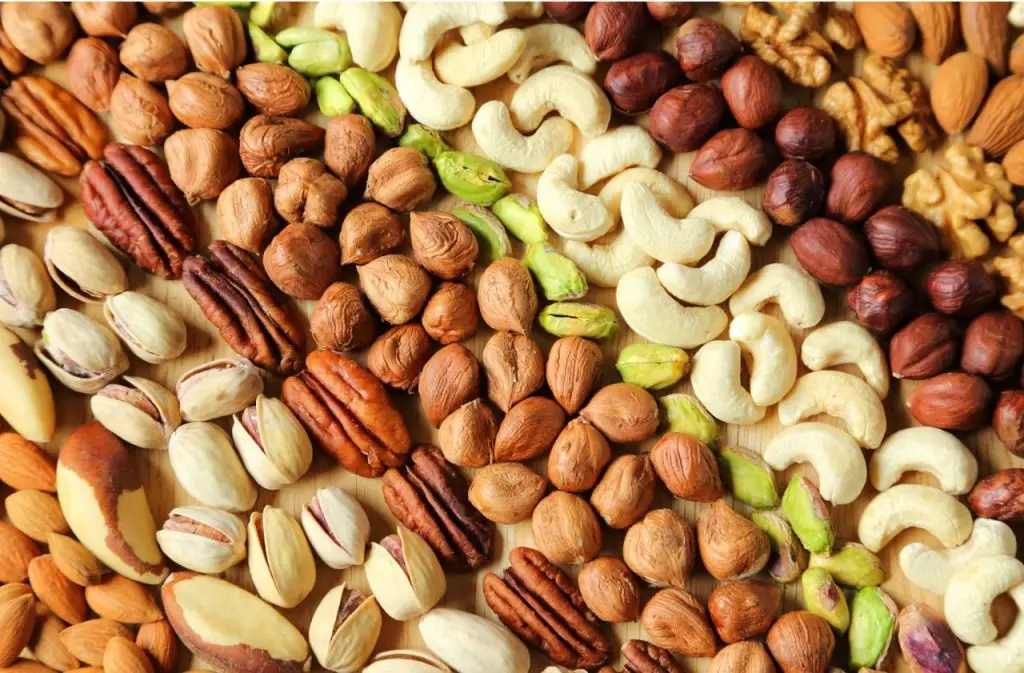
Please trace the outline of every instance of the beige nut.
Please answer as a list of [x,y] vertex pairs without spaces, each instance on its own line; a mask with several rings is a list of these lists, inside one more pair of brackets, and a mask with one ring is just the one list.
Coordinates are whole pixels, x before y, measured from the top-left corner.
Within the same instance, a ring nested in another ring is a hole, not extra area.
[[371,543],[365,564],[366,578],[381,608],[392,618],[398,621],[406,621],[422,615],[436,604],[444,594],[446,587],[445,574],[436,556],[428,544],[419,535],[398,524],[397,533],[384,538],[378,543]]
[[125,271],[112,252],[87,230],[67,225],[53,227],[48,233],[44,246],[44,262],[53,281],[63,290],[78,300],[90,303],[99,303],[110,297],[123,292],[128,288]]
[[219,574],[236,565],[246,557],[246,528],[241,519],[234,515],[219,509],[202,506],[187,506],[173,509],[156,535],[158,544],[168,558],[187,569],[206,574]]
[[107,298],[104,307],[104,316],[109,326],[135,355],[146,362],[157,364],[173,360],[183,353],[187,344],[187,334],[184,321],[166,305],[139,292],[127,291]]
[[309,626],[309,640],[311,648],[321,666],[336,673],[354,673],[359,670],[369,657],[379,637],[382,626],[382,616],[375,598],[342,584],[328,591],[315,610]]
[[40,442],[49,442],[55,431],[55,409],[53,395],[45,372],[39,365],[30,346],[21,341],[16,334],[0,324],[0,375],[11,394],[0,396],[0,414],[18,434],[31,441]]
[[259,394],[254,405],[233,416],[232,437],[245,467],[256,482],[265,489],[276,490],[295,482],[307,472],[312,461],[313,453],[312,444],[305,430],[293,413],[281,400]]
[[129,362],[114,333],[81,313],[70,309],[62,308],[47,315],[43,323],[42,338],[36,343],[35,352],[37,357],[56,379],[72,390],[89,394],[94,393],[128,369]]
[[225,358],[202,364],[183,374],[177,383],[176,391],[183,418],[187,421],[203,421],[230,415],[241,411],[252,404],[263,389],[263,379],[259,370],[247,360],[236,358]]
[[178,401],[170,391],[154,381],[138,377],[124,376],[125,384],[109,384],[97,392],[90,400],[90,408],[95,419],[124,441],[141,448],[165,451],[170,436],[181,422]]
[[299,522],[283,510],[267,505],[262,511],[251,514],[248,526],[248,567],[257,593],[265,600],[281,607],[290,608],[299,604],[314,589],[316,578],[316,569],[314,557]]
[[370,534],[370,523],[362,506],[355,498],[337,486],[327,486],[317,490],[311,500],[302,506],[301,523],[311,545],[323,562],[331,568],[340,569],[362,565],[365,557],[365,550]]
[[170,463],[176,479],[189,495],[205,505],[235,512],[249,511],[256,502],[257,492],[237,455],[227,432],[212,423],[204,422],[190,422],[181,426],[172,434],[168,446]]

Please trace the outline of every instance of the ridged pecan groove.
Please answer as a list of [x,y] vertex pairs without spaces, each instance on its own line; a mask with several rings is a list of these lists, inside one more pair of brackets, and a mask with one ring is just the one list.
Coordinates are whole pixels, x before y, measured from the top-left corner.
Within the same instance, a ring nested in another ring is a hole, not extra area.
[[623,673],[685,673],[683,668],[678,663],[670,652],[654,644],[634,638],[621,647],[621,653],[624,661]]

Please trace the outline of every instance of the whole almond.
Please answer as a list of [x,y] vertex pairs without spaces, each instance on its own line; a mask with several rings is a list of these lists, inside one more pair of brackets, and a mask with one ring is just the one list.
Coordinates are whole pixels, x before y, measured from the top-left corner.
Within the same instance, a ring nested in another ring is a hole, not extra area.
[[58,568],[51,555],[47,554],[34,558],[29,565],[29,582],[38,599],[58,617],[70,624],[74,625],[86,621],[87,609],[83,588],[70,581]]
[[1024,186],[1024,141],[1019,141],[1013,145],[1004,157],[1002,164],[1008,180],[1013,184],[1019,186]]
[[499,462],[512,461],[523,461],[538,457],[548,451],[565,425],[565,414],[561,407],[551,399],[536,396],[526,398],[511,408],[501,422],[495,439],[494,460]]
[[1024,138],[1024,75],[1012,75],[1001,80],[993,87],[966,138],[967,143],[981,147],[988,154],[995,157],[1001,157],[1017,142]]
[[868,50],[889,58],[899,58],[908,53],[913,46],[917,34],[916,24],[911,12],[896,2],[855,2],[854,7],[854,16]]
[[158,673],[170,673],[177,669],[178,641],[170,623],[165,619],[141,625],[136,636],[135,643],[148,655]]
[[1006,61],[1009,42],[1009,25],[1008,20],[1009,2],[966,2],[960,4],[960,17],[964,40],[969,52],[982,56],[997,76],[1002,76],[1006,70]]
[[51,533],[68,533],[69,529],[57,500],[54,496],[37,490],[27,489],[18,491],[8,496],[5,500],[5,507],[8,517],[13,525],[33,539],[40,542],[45,542]]
[[81,661],[92,666],[101,666],[103,662],[103,655],[109,640],[115,637],[131,638],[132,634],[128,627],[108,619],[94,619],[70,626],[61,633],[61,641],[72,655]]
[[15,490],[33,489],[52,493],[56,491],[55,478],[56,471],[54,461],[32,442],[13,432],[0,433],[0,481]]
[[104,673],[154,673],[152,664],[144,651],[130,637],[115,636],[109,640],[103,654],[102,664]]
[[26,584],[17,582],[0,586],[0,604],[4,603],[13,599],[28,595],[33,595],[31,588]]
[[960,52],[943,62],[933,80],[930,94],[932,109],[939,124],[949,134],[959,133],[968,126],[982,104],[988,89],[988,69],[985,61],[981,56],[967,52]]
[[102,569],[97,559],[78,541],[68,536],[52,532],[47,541],[50,553],[61,572],[74,583],[84,587],[98,583],[101,578]]
[[0,583],[20,582],[27,578],[29,565],[32,559],[40,555],[40,551],[37,545],[26,535],[12,525],[5,522],[0,522]]
[[955,48],[959,38],[958,23],[958,6],[952,2],[911,2],[908,6],[916,21],[921,39],[921,51],[928,60],[937,65],[947,59]]
[[[55,670],[37,661],[26,659],[19,659],[12,663],[11,665],[0,670],[4,673],[55,673]],[[81,668],[76,670],[76,673],[102,673],[102,669],[93,669]]]
[[53,614],[49,614],[39,618],[35,634],[30,644],[30,648],[33,655],[38,661],[56,671],[65,671],[78,668],[81,664],[67,649],[61,641],[60,635],[68,625]]
[[1011,73],[1019,75],[1024,73],[1024,35],[1020,35],[1014,41],[1011,46],[1008,61],[1009,69]]
[[85,598],[88,605],[98,616],[127,624],[141,624],[156,621],[162,618],[162,612],[153,598],[139,582],[112,573],[104,582],[86,587]]
[[0,663],[0,667],[6,667],[12,663],[18,658],[19,654],[29,643],[35,626],[35,598],[29,594],[25,594],[0,603]]
[[600,377],[603,363],[603,355],[599,346],[592,341],[576,336],[557,339],[550,348],[546,365],[546,381],[554,397],[568,414],[574,414],[585,404]]

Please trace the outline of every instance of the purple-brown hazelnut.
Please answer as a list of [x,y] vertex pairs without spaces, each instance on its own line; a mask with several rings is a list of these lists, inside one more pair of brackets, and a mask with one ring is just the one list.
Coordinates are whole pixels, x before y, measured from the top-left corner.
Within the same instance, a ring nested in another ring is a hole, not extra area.
[[939,264],[930,271],[927,277],[927,292],[932,304],[940,313],[957,318],[970,318],[982,312],[995,302],[999,293],[998,285],[994,277],[987,272],[982,262],[975,260],[950,260]]
[[831,173],[831,182],[826,201],[826,214],[831,218],[848,225],[861,223],[879,208],[890,186],[889,166],[877,158],[862,152],[852,152],[840,157],[833,166]]
[[722,76],[720,83],[727,105],[740,126],[752,130],[760,129],[777,119],[782,109],[782,83],[777,71],[757,56],[747,55],[740,57]]
[[644,4],[633,2],[597,2],[590,8],[584,26],[584,38],[598,61],[617,61],[635,53],[639,48],[645,32],[645,25],[648,15]]
[[913,291],[908,284],[892,272],[883,270],[873,272],[864,277],[849,293],[847,297],[848,306],[855,314],[857,321],[867,329],[877,334],[885,334],[899,326],[908,315],[913,306],[914,296]]
[[941,255],[940,241],[935,228],[916,212],[898,205],[892,205],[881,209],[868,218],[864,225],[864,232],[875,259],[881,267],[898,271],[916,270],[938,259]]
[[682,80],[682,73],[675,59],[663,50],[643,52],[616,62],[609,69],[604,80],[604,87],[615,108],[627,114],[640,113],[649,109],[659,97]]
[[836,130],[834,120],[821,109],[812,107],[797,107],[786,112],[779,121],[775,130],[776,144],[784,157],[809,161],[818,161],[828,156],[834,151],[836,143]]
[[681,67],[688,78],[694,81],[706,81],[721,76],[740,54],[742,49],[739,39],[724,25],[712,19],[697,17],[689,20],[680,27],[676,39],[677,54]]
[[824,178],[819,170],[809,162],[798,160],[787,160],[780,164],[767,178],[762,197],[762,208],[776,224],[787,226],[795,226],[803,223],[816,215],[824,202],[825,190]]
[[657,21],[662,24],[672,26],[677,25],[689,19],[694,15],[696,8],[694,3],[688,2],[646,2],[648,13]]
[[695,151],[722,128],[727,109],[723,95],[716,85],[704,83],[697,83],[677,87],[669,90],[659,97],[652,108],[649,117],[649,131],[654,139],[673,152],[682,153]]
[[268,276],[281,291],[290,296],[301,299],[318,299],[330,285],[340,278],[340,251],[338,245],[318,227],[303,223],[293,223],[282,229],[270,242],[263,254],[263,263]]
[[543,5],[548,16],[555,21],[562,23],[571,23],[584,18],[589,10],[592,2],[544,2]]

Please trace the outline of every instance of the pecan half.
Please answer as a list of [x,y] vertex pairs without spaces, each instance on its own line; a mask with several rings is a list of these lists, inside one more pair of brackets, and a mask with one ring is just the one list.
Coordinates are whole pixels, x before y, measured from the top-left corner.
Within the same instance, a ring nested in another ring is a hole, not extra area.
[[306,337],[303,327],[294,308],[271,284],[257,256],[227,241],[217,240],[209,245],[209,258],[194,255],[185,260],[183,279],[187,290],[209,320],[235,352],[259,366],[283,375],[294,374],[301,369]]
[[102,150],[105,163],[91,161],[86,164],[80,177],[80,195],[86,216],[108,240],[125,253],[142,269],[166,278],[177,278],[181,276],[185,258],[196,251],[194,216],[182,193],[172,181],[166,166],[156,154],[142,147],[113,142]]
[[459,471],[447,462],[439,449],[431,446],[417,446],[410,455],[409,461],[404,467],[389,469],[382,479],[383,496],[391,512],[407,527],[420,535],[436,552],[445,566],[453,570],[475,570],[487,564],[491,558],[493,535],[490,523],[468,502],[468,484]]
[[575,582],[537,550],[519,546],[510,552],[510,566],[504,570],[504,579],[493,573],[488,573],[483,580],[484,599],[502,622],[529,645],[541,651],[557,664],[571,668],[595,669],[604,663],[609,656],[610,642],[598,626],[598,618],[587,608]]
[[306,357],[306,368],[296,376],[286,379],[282,387],[282,398],[299,419],[314,440],[349,471],[362,477],[379,477],[390,467],[397,467],[403,463],[411,445],[410,435],[401,415],[392,404],[382,383],[355,361],[332,351],[317,350]]
[[624,673],[684,673],[684,669],[680,666],[671,653],[658,646],[643,640],[633,639],[622,645],[621,652],[624,663],[623,669]]
[[61,175],[70,177],[78,175],[88,159],[99,159],[108,140],[108,130],[92,112],[63,87],[42,76],[29,75],[17,78],[0,98],[0,104],[13,123],[15,145],[29,161],[43,169]]

